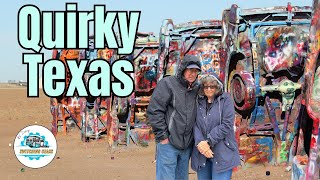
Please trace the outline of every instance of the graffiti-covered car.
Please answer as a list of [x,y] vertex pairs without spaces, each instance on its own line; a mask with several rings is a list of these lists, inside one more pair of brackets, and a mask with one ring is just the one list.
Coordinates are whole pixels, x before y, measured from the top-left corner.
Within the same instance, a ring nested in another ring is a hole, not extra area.
[[306,62],[304,74],[305,76],[305,81],[303,91],[304,95],[301,112],[299,113],[305,118],[301,119],[299,133],[299,137],[296,142],[296,155],[293,159],[292,179],[319,179],[319,158],[320,142],[319,138],[320,106],[320,57],[319,59],[320,51],[320,24],[319,20],[320,14],[320,0],[313,0],[313,8],[311,24],[309,35],[308,57]]
[[[107,48],[99,49],[94,49],[94,36],[89,36],[89,45],[87,49],[74,49],[53,50],[53,59],[59,59],[65,64],[70,59],[75,60],[79,62],[87,60],[87,65],[84,71],[83,78],[84,86],[89,87],[89,80],[96,73],[89,70],[88,64],[97,59],[105,60],[108,65],[112,65],[118,59],[126,59],[133,62],[135,72],[130,74],[134,82],[135,90],[130,97],[118,97],[112,92],[107,96],[100,96],[96,97],[91,95],[84,97],[79,96],[75,93],[73,97],[67,97],[65,91],[60,97],[51,98],[50,104],[51,112],[53,117],[52,124],[52,131],[55,135],[62,130],[65,134],[72,128],[68,124],[76,124],[81,131],[81,139],[86,142],[92,139],[98,139],[103,135],[107,135],[108,144],[112,146],[124,143],[125,144],[130,142],[126,140],[129,135],[134,136],[129,132],[131,127],[135,125],[135,118],[140,122],[145,121],[145,109],[148,103],[148,99],[156,85],[156,76],[158,53],[158,39],[151,33],[137,33],[136,43],[132,54],[125,56],[120,56],[116,50]],[[66,64],[66,87],[70,85],[71,73]],[[114,81],[115,79],[112,75],[111,80]]]
[[[110,129],[112,116],[110,115],[111,111],[112,102],[110,97],[94,97],[90,96],[86,97],[79,97],[76,93],[72,96],[67,97],[65,92],[57,97],[52,97],[50,100],[50,109],[53,117],[52,124],[52,131],[55,136],[62,130],[65,134],[76,126],[81,130],[81,138],[83,141],[87,141],[91,138],[99,138],[102,132]],[[53,58],[61,61],[65,64],[66,76],[65,83],[67,89],[70,84],[71,78],[71,74],[68,65],[66,64],[68,60],[76,60],[78,63],[82,60],[88,60],[89,63],[98,58],[106,60],[106,62],[110,63],[114,61],[114,51],[106,48],[104,49],[93,49],[93,37],[89,37],[89,49],[71,49],[53,50]],[[86,87],[88,84],[88,80],[92,73],[88,71],[87,66],[83,77]]]
[[[63,94],[57,97],[51,97],[50,100],[50,107],[51,113],[53,117],[52,123],[52,127],[51,129],[54,135],[58,135],[56,134],[60,131],[63,131],[65,135],[67,132],[67,127],[72,128],[70,127],[76,126],[80,127],[81,125],[80,109],[78,101],[79,100],[75,97],[66,97],[66,92],[63,93]],[[52,53],[52,59],[60,60],[64,63],[65,67],[69,67],[67,65],[67,61],[68,59],[73,60],[78,60],[80,51],[75,49],[65,49],[59,50],[55,49]],[[65,80],[66,88],[69,86],[71,79],[71,74],[69,68],[66,68],[66,76]]]
[[135,69],[135,73],[134,77],[135,81],[135,92],[149,92],[156,87],[156,75],[158,56],[158,50],[159,46],[158,39],[152,34],[154,33],[143,33],[139,32],[138,31],[137,36],[135,43],[133,55],[132,59],[133,59]]
[[[114,94],[112,93],[108,96],[103,96],[95,97],[90,95],[86,97],[77,97],[80,108],[81,124],[81,140],[87,142],[91,139],[100,139],[101,135],[107,133],[107,137],[109,144],[113,143],[114,136],[112,136],[111,129],[113,124],[118,121],[116,116],[116,112],[112,111],[113,103],[113,98]],[[102,49],[94,49],[94,37],[90,36],[88,40],[89,41],[89,45],[87,49],[81,49],[79,54],[78,61],[79,62],[83,60],[88,60],[88,63],[85,69],[85,72],[83,76],[83,80],[86,87],[89,87],[89,79],[93,78],[96,72],[94,71],[89,71],[89,64],[97,59],[101,59],[105,61],[109,66],[115,61],[116,57],[116,51],[111,49],[106,48]]]
[[285,6],[265,8],[242,9],[236,5],[232,5],[231,8],[224,11],[222,17],[222,46],[226,61],[225,77],[224,81],[226,85],[224,89],[230,93],[234,101],[235,109],[237,110],[236,127],[237,135],[245,134],[250,137],[243,137],[240,141],[240,152],[245,162],[267,161],[277,163],[287,163],[289,159],[289,153],[293,139],[296,137],[297,129],[297,117],[299,112],[301,101],[301,90],[303,79],[303,73],[306,59],[308,42],[311,12],[311,7],[301,7],[293,6],[289,3]]
[[[134,80],[134,91],[130,97],[128,98],[130,103],[130,121],[126,122],[127,123],[125,131],[119,131],[121,139],[129,134],[135,143],[147,143],[150,139],[150,134],[151,130],[146,117],[146,109],[148,105],[151,95],[157,84],[157,74],[158,54],[158,50],[159,46],[158,39],[152,32],[137,32],[136,37],[134,49],[133,53],[126,58],[133,62],[134,68],[134,73],[131,74]],[[131,130],[127,129],[131,126]],[[130,131],[130,133],[126,133],[126,131]],[[125,142],[129,144],[129,141]]]
[[160,31],[159,63],[158,68],[158,81],[165,76],[175,75],[178,69],[179,65],[185,54],[191,54],[196,56],[200,59],[202,71],[202,74],[209,74],[213,72],[217,73],[222,79],[224,77],[224,73],[220,70],[224,68],[224,61],[220,58],[221,48],[220,44],[221,34],[221,21],[217,20],[213,20],[193,21],[180,24],[174,25],[172,19],[167,19],[163,21]]

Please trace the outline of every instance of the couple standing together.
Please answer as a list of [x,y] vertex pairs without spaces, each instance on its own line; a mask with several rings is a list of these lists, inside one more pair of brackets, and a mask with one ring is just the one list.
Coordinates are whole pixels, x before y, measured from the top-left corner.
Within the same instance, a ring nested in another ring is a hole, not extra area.
[[201,71],[200,62],[197,57],[190,55],[186,55],[183,60],[176,76],[164,77],[158,84],[152,95],[147,111],[148,118],[154,132],[157,144],[156,180],[184,179],[188,179],[189,161],[191,156],[191,168],[196,171],[198,179],[215,179],[219,180],[230,179],[232,174],[232,169],[240,164],[240,159],[237,145],[233,129],[235,112],[232,100],[228,94],[223,92],[223,84],[216,74],[206,75],[201,78],[199,84],[197,80],[198,75]]

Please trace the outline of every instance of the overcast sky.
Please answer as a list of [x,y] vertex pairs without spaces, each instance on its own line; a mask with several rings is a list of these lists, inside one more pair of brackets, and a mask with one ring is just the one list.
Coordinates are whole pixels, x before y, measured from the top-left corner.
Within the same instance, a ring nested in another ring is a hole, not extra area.
[[[119,10],[123,11],[136,10],[141,11],[140,23],[138,31],[143,32],[153,32],[158,36],[162,20],[170,18],[173,19],[174,24],[176,24],[188,21],[211,19],[221,19],[221,15],[223,10],[230,7],[233,4],[237,4],[242,8],[254,8],[276,6],[286,6],[288,1],[280,0],[206,0],[188,1],[188,3],[183,0],[162,0],[158,1],[142,0],[109,0],[105,1],[99,0],[90,0],[76,1],[70,0],[66,2],[78,2],[78,10],[93,10],[93,4],[106,4],[108,10]],[[9,0],[1,3],[0,19],[1,25],[1,30],[0,63],[0,82],[5,82],[8,80],[27,80],[27,66],[22,64],[22,52],[32,52],[23,49],[19,46],[17,38],[17,14],[19,9],[26,4],[33,4],[39,7],[40,11],[65,11],[65,1],[60,0],[58,1],[50,1],[38,0],[34,1],[22,0]],[[312,6],[312,0],[292,0],[290,4],[301,6]],[[45,53],[44,60],[51,59],[51,51],[45,50],[41,51]]]

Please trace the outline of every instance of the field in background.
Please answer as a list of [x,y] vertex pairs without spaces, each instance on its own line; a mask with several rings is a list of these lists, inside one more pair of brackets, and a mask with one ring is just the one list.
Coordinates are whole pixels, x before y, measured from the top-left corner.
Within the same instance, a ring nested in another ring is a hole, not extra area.
[[[16,159],[12,145],[10,148],[9,143],[13,144],[17,133],[26,126],[36,124],[50,128],[51,118],[49,102],[49,98],[45,96],[40,89],[40,98],[27,98],[26,87],[14,85],[16,86],[0,83],[0,150],[0,169],[1,179],[49,179],[78,179],[106,179],[110,180],[119,179],[144,179],[148,180],[155,179],[155,162],[153,164],[155,148],[155,143],[151,142],[148,147],[143,147],[132,145],[128,147],[122,146],[122,149],[110,149],[105,141],[102,140],[85,143],[81,142],[79,131],[75,130],[66,136],[62,135],[57,135],[57,141],[58,149],[55,159],[48,165],[40,169],[31,169],[24,166]],[[281,180],[290,179],[292,172],[285,172],[285,167],[276,167],[259,165],[251,168],[243,168],[234,173],[233,179],[249,180],[254,179],[277,179]],[[196,179],[195,173],[190,169],[190,180]],[[266,176],[266,171],[270,171],[270,176]],[[22,167],[26,170],[24,172],[20,171]]]
[[14,88],[12,89],[19,88],[26,88],[26,86],[18,85],[19,84],[7,83],[0,83],[0,89],[7,88]]

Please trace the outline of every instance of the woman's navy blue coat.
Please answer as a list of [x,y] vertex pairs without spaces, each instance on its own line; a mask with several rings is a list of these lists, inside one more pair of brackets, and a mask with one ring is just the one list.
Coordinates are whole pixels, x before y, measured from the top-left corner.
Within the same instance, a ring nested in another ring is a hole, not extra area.
[[208,140],[212,150],[215,156],[210,160],[213,162],[213,168],[217,173],[232,169],[234,167],[240,165],[240,158],[238,148],[235,137],[234,132],[234,124],[235,112],[233,102],[231,98],[228,93],[224,93],[214,99],[211,109],[206,112],[207,100],[205,97],[199,97],[198,100],[197,114],[196,123],[194,127],[195,146],[194,146],[191,158],[191,166],[193,170],[198,171],[201,166],[205,166],[206,161],[206,157],[201,154],[198,150],[196,146],[199,142],[204,140]]

